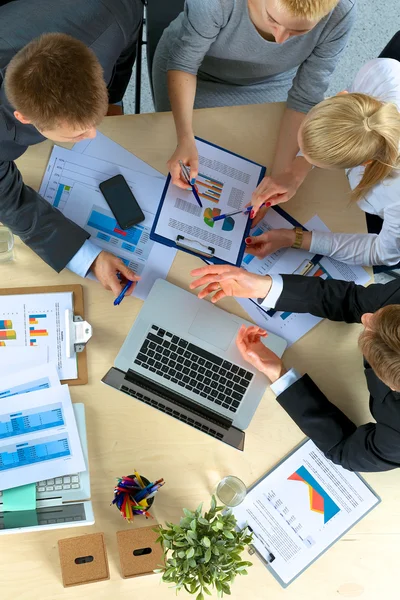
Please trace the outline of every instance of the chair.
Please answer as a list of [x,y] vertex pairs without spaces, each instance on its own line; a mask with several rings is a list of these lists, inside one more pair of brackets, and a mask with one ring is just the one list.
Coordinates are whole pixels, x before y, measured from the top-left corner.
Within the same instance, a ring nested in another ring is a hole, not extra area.
[[151,90],[154,99],[152,80],[152,68],[155,51],[164,30],[182,11],[184,7],[184,0],[148,0],[146,12],[146,30],[147,60],[149,75]]

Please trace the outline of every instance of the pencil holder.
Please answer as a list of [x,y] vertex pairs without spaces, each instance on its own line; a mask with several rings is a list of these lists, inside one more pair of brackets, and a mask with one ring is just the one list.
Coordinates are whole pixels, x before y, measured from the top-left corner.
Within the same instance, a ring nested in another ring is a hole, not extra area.
[[143,515],[147,518],[151,517],[149,510],[153,504],[155,494],[164,483],[163,478],[152,483],[146,478],[140,475],[135,471],[134,474],[122,477],[117,479],[117,484],[114,490],[114,499],[111,503],[116,505],[121,514],[128,522],[132,522],[135,515]]

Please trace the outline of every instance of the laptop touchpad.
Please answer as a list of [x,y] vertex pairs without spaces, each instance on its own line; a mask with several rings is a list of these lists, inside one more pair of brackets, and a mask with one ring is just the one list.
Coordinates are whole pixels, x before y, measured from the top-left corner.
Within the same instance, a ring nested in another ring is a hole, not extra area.
[[230,317],[226,317],[219,311],[213,311],[206,308],[200,308],[189,330],[190,334],[223,350],[227,350],[237,333],[239,326]]

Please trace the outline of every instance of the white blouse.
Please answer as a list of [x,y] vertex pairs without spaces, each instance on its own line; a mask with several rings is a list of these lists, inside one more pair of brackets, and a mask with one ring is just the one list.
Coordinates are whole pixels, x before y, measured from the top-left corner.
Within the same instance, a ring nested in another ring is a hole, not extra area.
[[[350,264],[369,266],[374,265],[394,265],[400,261],[400,170],[393,170],[390,176],[385,180],[372,188],[357,204],[363,211],[380,216],[383,220],[382,231],[378,234],[354,234],[332,233],[313,231],[310,251],[316,254],[322,254]],[[350,91],[368,94],[382,101],[395,103],[400,111],[400,62],[393,59],[377,58],[369,62],[361,68],[356,77]],[[347,174],[351,188],[355,188],[361,179],[365,167],[361,166],[348,170]]]

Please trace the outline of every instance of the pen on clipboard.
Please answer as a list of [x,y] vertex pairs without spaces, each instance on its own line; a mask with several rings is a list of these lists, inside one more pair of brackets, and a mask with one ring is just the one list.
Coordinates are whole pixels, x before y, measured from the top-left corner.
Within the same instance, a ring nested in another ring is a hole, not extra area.
[[[240,210],[229,213],[222,214],[211,219],[215,222],[227,218],[225,217],[230,217],[240,213],[245,214],[247,214],[251,212],[253,208],[252,206],[247,206],[244,210]],[[266,205],[265,204],[264,202],[260,207],[261,208]]]
[[263,546],[266,550],[268,554],[264,557],[263,557],[268,563],[272,563],[275,559],[275,557],[263,541],[254,531],[248,524],[247,527],[249,530],[253,535]]
[[192,185],[190,179],[190,174],[185,164],[180,160],[179,159],[179,163],[181,170],[181,172],[185,180],[190,187],[196,200],[200,207],[202,207],[203,206],[199,196],[196,188],[195,185]]

